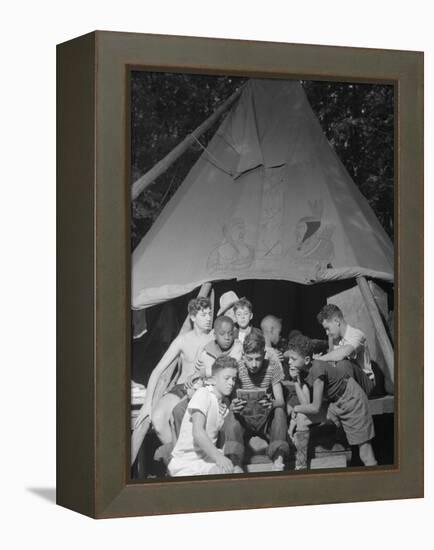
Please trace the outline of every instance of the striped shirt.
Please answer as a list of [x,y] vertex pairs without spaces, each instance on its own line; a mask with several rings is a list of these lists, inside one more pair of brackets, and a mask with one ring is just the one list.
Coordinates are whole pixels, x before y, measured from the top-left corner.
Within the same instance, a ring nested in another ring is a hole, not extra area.
[[257,373],[250,373],[243,359],[239,362],[238,376],[240,387],[247,390],[254,389],[260,389],[271,390],[273,385],[281,382],[284,378],[284,373],[280,362],[272,357],[264,359],[262,367]]

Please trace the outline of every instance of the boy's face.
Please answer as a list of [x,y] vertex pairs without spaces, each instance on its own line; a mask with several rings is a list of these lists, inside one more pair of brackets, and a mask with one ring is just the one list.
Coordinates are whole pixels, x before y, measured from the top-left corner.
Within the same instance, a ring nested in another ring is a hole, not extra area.
[[327,320],[322,321],[322,325],[328,337],[329,336],[330,336],[334,339],[336,339],[340,337],[340,330],[341,322],[339,318],[335,317],[332,318]]
[[215,330],[215,338],[217,343],[220,348],[224,351],[228,350],[233,344],[234,340],[234,328],[232,324],[228,322],[221,322]]
[[236,321],[237,321],[239,327],[243,329],[247,328],[251,320],[253,315],[251,311],[246,307],[241,307],[243,308],[238,308],[235,312]]
[[229,367],[218,370],[213,376],[214,387],[220,394],[224,396],[228,396],[232,393],[237,377],[237,369]]
[[296,377],[303,368],[305,368],[309,365],[311,360],[309,356],[304,357],[295,350],[289,350],[288,355],[289,373],[292,377]]
[[259,372],[262,367],[265,355],[265,351],[261,353],[244,353],[243,358],[246,366],[249,372],[253,374]]
[[211,327],[212,317],[210,308],[206,308],[198,311],[195,315],[191,315],[191,319],[193,323],[193,325],[201,330],[206,331],[210,331]]
[[271,329],[271,333],[270,335],[272,344],[275,345],[279,342],[280,337],[282,328],[281,324],[276,322],[272,325]]

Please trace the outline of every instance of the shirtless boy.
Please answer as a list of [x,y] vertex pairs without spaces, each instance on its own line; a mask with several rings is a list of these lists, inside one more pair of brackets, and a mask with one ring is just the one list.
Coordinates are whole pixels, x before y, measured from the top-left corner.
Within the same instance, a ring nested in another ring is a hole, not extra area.
[[[189,332],[178,335],[169,347],[151,374],[147,388],[145,400],[136,421],[136,427],[147,417],[151,417],[154,430],[163,444],[171,443],[171,432],[169,421],[173,409],[186,394],[192,383],[192,378],[195,373],[195,365],[198,352],[212,339],[211,328],[212,320],[211,305],[208,298],[199,297],[191,300],[188,305],[188,311],[193,327]],[[181,361],[181,372],[176,384],[169,392],[165,393],[152,409],[152,403],[154,394],[159,378],[174,360],[180,356]]]

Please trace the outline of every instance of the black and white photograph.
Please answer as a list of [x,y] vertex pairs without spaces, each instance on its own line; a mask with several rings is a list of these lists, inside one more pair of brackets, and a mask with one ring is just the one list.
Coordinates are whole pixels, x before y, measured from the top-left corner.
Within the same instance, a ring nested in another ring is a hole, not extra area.
[[131,480],[142,480],[199,476],[295,473],[395,466],[394,331],[394,85],[380,83],[316,81],[130,70],[130,176],[133,200],[131,214]]

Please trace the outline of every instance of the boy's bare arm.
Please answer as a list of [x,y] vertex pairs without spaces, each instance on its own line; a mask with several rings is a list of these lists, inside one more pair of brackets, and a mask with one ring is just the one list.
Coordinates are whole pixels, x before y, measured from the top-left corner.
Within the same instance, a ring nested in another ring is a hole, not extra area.
[[284,399],[282,386],[280,382],[272,385],[273,397],[275,398],[273,399],[272,404],[273,408],[278,408],[282,407],[282,409],[285,405],[285,401]]
[[296,381],[295,386],[295,388],[298,400],[299,400],[300,404],[309,404],[310,402],[310,395],[309,390],[306,384],[301,385],[300,381]]
[[299,413],[309,414],[313,414],[318,413],[321,407],[323,395],[324,387],[324,381],[319,378],[315,380],[313,388],[313,398],[312,403],[302,404],[296,405],[294,408],[294,412]]
[[196,445],[218,466],[226,473],[232,473],[233,469],[233,465],[231,461],[221,453],[213,443],[206,432],[205,428],[206,418],[202,411],[197,410],[192,412],[192,418],[193,438]]
[[317,360],[326,361],[340,361],[346,358],[352,354],[356,349],[352,346],[348,344],[337,348],[327,353],[327,354],[315,356]]
[[151,415],[152,402],[157,383],[161,375],[178,356],[182,352],[183,337],[183,335],[176,337],[152,372],[147,386],[145,399],[136,421],[135,426],[138,426],[146,417]]

